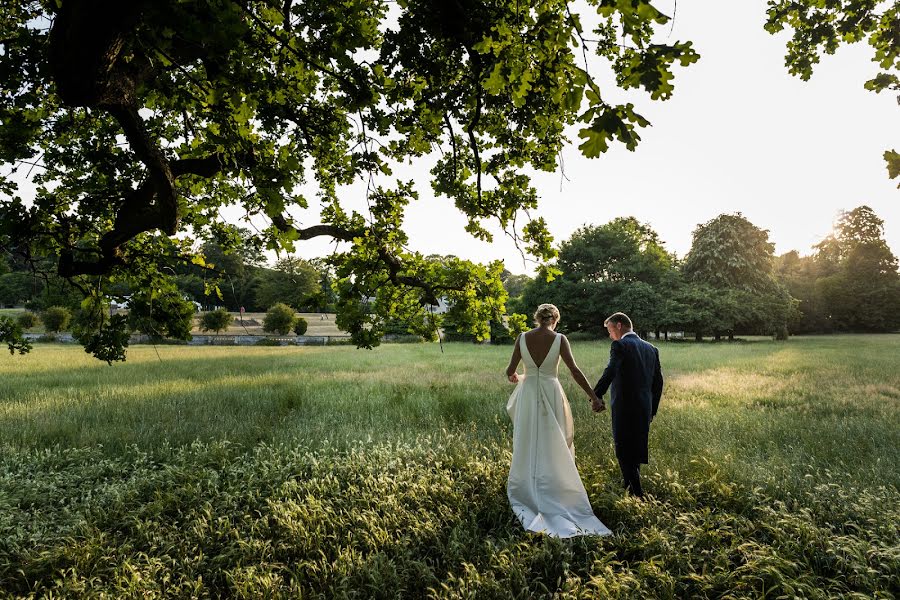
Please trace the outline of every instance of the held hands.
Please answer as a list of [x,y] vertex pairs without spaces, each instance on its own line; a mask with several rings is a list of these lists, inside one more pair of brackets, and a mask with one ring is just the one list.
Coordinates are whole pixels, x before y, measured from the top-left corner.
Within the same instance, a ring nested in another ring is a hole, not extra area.
[[592,402],[592,411],[598,413],[604,411],[606,408],[605,404],[602,398],[599,397],[592,393],[591,404]]
[[518,373],[515,373],[515,372],[510,375],[508,375],[508,379],[510,383],[512,383],[516,384],[520,381]]

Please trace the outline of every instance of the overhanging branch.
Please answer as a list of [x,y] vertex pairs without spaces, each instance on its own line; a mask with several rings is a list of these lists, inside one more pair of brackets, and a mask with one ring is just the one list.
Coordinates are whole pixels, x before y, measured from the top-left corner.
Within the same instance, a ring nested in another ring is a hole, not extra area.
[[300,240],[307,240],[323,236],[327,236],[337,240],[346,241],[353,241],[355,238],[364,236],[365,231],[350,229],[328,224],[322,224],[300,229],[293,227],[283,215],[277,215],[271,219],[273,223],[278,230],[284,232],[295,232]]

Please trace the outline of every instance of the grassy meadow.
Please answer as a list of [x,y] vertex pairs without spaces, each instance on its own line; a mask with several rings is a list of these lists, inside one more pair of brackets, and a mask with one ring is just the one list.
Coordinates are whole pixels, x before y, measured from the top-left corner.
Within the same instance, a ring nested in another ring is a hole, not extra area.
[[[577,461],[595,512],[617,535],[560,541],[521,531],[504,494],[512,435],[504,404],[512,388],[502,374],[512,348],[455,344],[386,345],[370,352],[347,347],[132,347],[126,363],[108,367],[74,346],[39,344],[27,356],[0,356],[0,597],[475,598],[803,598],[900,596],[900,335],[797,338],[785,343],[659,344],[667,388],[651,433],[651,464],[643,469],[647,503],[622,496],[607,414],[595,415],[567,372],[561,375],[575,415]],[[576,358],[591,380],[598,377],[608,354],[608,342],[573,342]]]

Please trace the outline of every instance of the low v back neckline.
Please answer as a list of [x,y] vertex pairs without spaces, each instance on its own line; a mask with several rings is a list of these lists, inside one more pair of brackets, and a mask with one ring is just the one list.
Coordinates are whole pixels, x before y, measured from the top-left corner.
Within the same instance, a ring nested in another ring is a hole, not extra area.
[[527,340],[525,338],[525,334],[522,334],[522,343],[531,361],[537,369],[540,369],[550,356],[560,336],[560,334],[554,332],[555,337],[552,343],[546,354],[543,358],[540,364],[536,362],[527,344]]

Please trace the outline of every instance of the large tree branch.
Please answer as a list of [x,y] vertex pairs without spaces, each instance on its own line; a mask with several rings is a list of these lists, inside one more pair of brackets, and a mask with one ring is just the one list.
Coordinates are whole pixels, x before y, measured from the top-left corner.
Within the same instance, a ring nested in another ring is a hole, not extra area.
[[156,141],[152,139],[136,107],[123,105],[103,106],[115,117],[122,127],[131,148],[148,169],[149,179],[153,182],[158,220],[158,228],[168,235],[174,235],[177,231],[179,218],[177,201],[172,170],[168,161]]
[[125,263],[119,255],[101,255],[100,259],[96,261],[85,261],[75,260],[73,251],[67,250],[60,253],[57,270],[58,275],[65,278],[70,278],[77,275],[104,275],[109,273],[114,268]]
[[473,116],[466,128],[468,135],[475,162],[477,197],[480,209],[482,197],[482,164],[479,149],[479,145],[475,133],[479,124],[482,112],[481,70],[482,71],[480,55],[470,49],[469,54],[474,67],[473,72],[473,88],[475,92],[475,107]]
[[116,215],[113,228],[102,236],[98,244],[100,257],[97,261],[80,261],[74,259],[74,251],[70,249],[61,252],[58,267],[59,276],[68,277],[76,275],[100,275],[108,273],[115,267],[124,264],[120,250],[121,245],[141,233],[160,228],[159,211],[151,204],[155,193],[155,186],[152,181],[146,180],[125,198]]
[[424,293],[423,300],[435,307],[439,304],[439,293],[446,291],[464,291],[464,286],[446,286],[434,285],[422,278],[408,275],[401,275],[401,272],[406,271],[406,265],[397,257],[392,254],[382,247],[378,249],[379,257],[388,269],[388,278],[395,285],[401,285],[409,287],[422,289]]
[[170,169],[174,178],[186,175],[195,175],[208,178],[213,176],[222,171],[225,167],[224,158],[220,153],[201,158],[190,158],[175,160],[170,162]]
[[282,13],[284,21],[284,27],[286,31],[291,32],[292,30],[291,15],[291,11],[293,0],[285,0],[282,10]]
[[271,219],[278,231],[287,232],[291,231],[295,232],[300,240],[307,240],[323,236],[327,236],[337,240],[348,241],[352,242],[354,238],[361,237],[365,234],[365,230],[350,229],[328,224],[322,224],[300,229],[293,227],[283,215],[277,215]]
[[[441,291],[452,290],[462,291],[463,287],[443,286],[436,286],[421,278],[402,274],[407,269],[403,261],[382,246],[377,249],[379,259],[386,266],[388,278],[393,284],[422,289],[425,301],[433,305],[438,305],[438,296]],[[297,233],[299,239],[306,240],[322,236],[327,236],[339,240],[352,242],[355,238],[359,238],[365,235],[365,230],[359,230],[349,229],[327,224],[317,225],[302,229],[298,229],[291,226],[283,215],[278,215],[272,219],[275,227],[284,232],[293,231]]]

